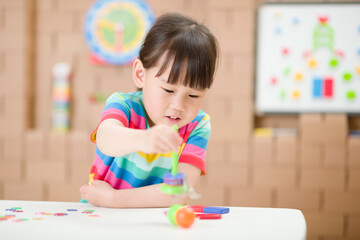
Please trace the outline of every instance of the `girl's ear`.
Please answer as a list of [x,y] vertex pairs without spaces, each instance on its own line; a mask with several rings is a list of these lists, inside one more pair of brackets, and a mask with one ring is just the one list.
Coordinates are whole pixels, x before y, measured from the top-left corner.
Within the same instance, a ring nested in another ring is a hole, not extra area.
[[136,59],[133,63],[133,79],[136,86],[137,87],[141,89],[142,87],[143,89],[144,82],[145,70],[142,63],[139,59]]

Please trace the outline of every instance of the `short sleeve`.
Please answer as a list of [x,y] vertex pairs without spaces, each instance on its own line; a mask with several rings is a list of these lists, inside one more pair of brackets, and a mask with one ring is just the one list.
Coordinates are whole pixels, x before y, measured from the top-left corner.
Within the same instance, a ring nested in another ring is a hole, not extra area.
[[130,117],[130,113],[131,113],[129,105],[126,103],[126,99],[123,94],[116,92],[117,93],[113,93],[106,101],[106,104],[104,109],[101,115],[101,118],[99,123],[94,131],[92,132],[91,137],[91,141],[95,143],[96,143],[96,136],[97,130],[101,122],[107,119],[115,119],[120,121],[125,127],[129,127]]
[[187,140],[178,162],[187,163],[193,165],[197,167],[202,171],[202,175],[206,175],[206,163],[205,159],[207,146],[211,131],[210,117],[206,113],[206,115],[202,117],[200,121],[196,126],[191,132]]

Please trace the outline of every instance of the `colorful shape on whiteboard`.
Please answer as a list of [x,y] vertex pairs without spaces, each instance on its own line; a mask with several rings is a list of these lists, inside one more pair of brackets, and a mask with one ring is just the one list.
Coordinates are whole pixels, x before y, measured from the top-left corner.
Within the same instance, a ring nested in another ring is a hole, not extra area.
[[356,97],[356,92],[352,90],[351,90],[347,92],[346,96],[348,100],[354,100]]
[[333,68],[337,67],[339,63],[337,58],[333,57],[334,58],[331,58],[329,63],[331,68]]
[[360,75],[360,66],[356,66],[355,69],[358,75]]
[[299,18],[298,17],[294,17],[292,21],[294,25],[298,25],[299,23]]
[[303,57],[305,58],[309,58],[307,57],[311,56],[311,51],[309,50],[305,50],[303,53]]
[[290,66],[287,66],[284,70],[284,75],[287,76],[290,74],[291,70]]
[[352,74],[349,72],[345,72],[343,75],[343,80],[346,82],[350,82],[352,78]]
[[324,79],[324,90],[323,88],[324,92],[324,97],[327,98],[332,98],[333,96],[333,88],[334,82],[333,78],[329,77],[325,78]]
[[359,56],[360,54],[360,47],[357,52],[358,54]]
[[298,99],[302,96],[301,95],[300,91],[296,90],[295,89],[292,93],[292,98],[294,99]]
[[294,79],[298,82],[303,80],[303,74],[301,72],[297,72],[296,74],[295,72]]
[[315,68],[317,66],[317,62],[315,58],[310,58],[307,63],[310,69],[311,68]]
[[281,90],[280,94],[280,98],[283,99],[285,99],[286,95],[286,91],[285,90]]
[[290,51],[289,48],[285,47],[283,47],[282,50],[281,49],[283,55],[285,56],[289,55]]
[[280,27],[276,27],[275,30],[276,35],[277,34],[281,34],[282,32],[282,28]]
[[339,56],[340,57],[344,58],[345,56],[344,52],[340,50],[335,50],[335,54]]
[[313,80],[313,97],[316,98],[322,98],[322,95],[323,83],[322,79],[318,77],[315,77]]
[[275,77],[271,77],[270,81],[271,85],[276,85],[278,81],[279,80]]
[[326,24],[328,20],[328,16],[319,16],[318,19],[321,24]]

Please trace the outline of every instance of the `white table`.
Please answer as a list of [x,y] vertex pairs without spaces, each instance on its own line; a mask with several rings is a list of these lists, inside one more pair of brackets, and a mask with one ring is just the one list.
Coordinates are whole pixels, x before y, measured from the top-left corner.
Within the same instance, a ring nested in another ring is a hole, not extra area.
[[[98,240],[109,239],[179,239],[183,240],[220,239],[248,239],[304,240],[306,236],[306,225],[304,217],[301,211],[293,209],[230,207],[230,213],[224,214],[220,220],[202,220],[196,219],[194,224],[188,229],[173,226],[164,214],[167,208],[127,209],[115,209],[94,207],[92,204],[73,202],[14,201],[0,200],[0,218],[6,214],[15,214],[16,218],[0,221],[0,239],[94,239]],[[14,207],[21,207],[23,212],[17,212],[5,211]],[[100,215],[97,217],[91,217],[85,213],[81,213],[85,210],[95,210],[91,215]],[[26,217],[29,220],[20,222],[12,221]],[[64,216],[54,216],[55,213],[69,213]],[[77,209],[77,212],[71,212],[67,209]],[[41,215],[45,213],[53,215]]]

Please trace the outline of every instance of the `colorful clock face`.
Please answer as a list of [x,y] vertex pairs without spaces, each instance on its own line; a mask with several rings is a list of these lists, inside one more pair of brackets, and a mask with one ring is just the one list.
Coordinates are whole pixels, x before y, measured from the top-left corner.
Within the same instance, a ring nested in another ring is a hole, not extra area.
[[101,62],[118,65],[127,64],[133,61],[137,56],[141,47],[142,42],[155,19],[153,12],[147,3],[141,0],[99,0],[92,5],[87,14],[85,21],[85,39],[95,59]]

